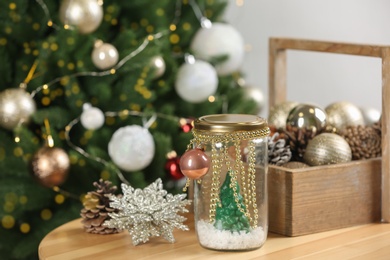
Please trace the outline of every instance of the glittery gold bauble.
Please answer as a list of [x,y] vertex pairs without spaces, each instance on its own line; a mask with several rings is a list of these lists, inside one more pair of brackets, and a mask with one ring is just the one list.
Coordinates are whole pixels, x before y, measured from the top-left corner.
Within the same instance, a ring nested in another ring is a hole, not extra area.
[[80,33],[85,34],[91,33],[97,29],[101,23],[103,18],[103,9],[97,0],[62,0],[59,12],[59,17],[61,21],[64,25],[72,26],[76,26]]
[[329,105],[325,109],[327,116],[327,123],[328,125],[340,130],[347,126],[365,125],[364,118],[360,109],[356,106],[349,102],[343,101],[341,102],[336,102]]
[[25,123],[29,121],[30,117],[36,110],[36,105],[30,94],[20,88],[15,89],[6,89],[0,93],[0,126],[7,129],[12,130],[20,123]]
[[40,184],[46,187],[50,188],[62,184],[66,179],[70,165],[70,161],[67,153],[63,149],[54,147],[46,147],[46,146],[39,149],[34,155],[31,162],[31,167],[33,176],[37,179]]
[[324,129],[326,125],[327,116],[323,110],[317,106],[308,104],[299,104],[291,110],[288,116],[286,121],[286,125],[303,129],[310,129],[314,131],[320,131]]
[[273,126],[280,130],[285,129],[286,125],[286,121],[288,116],[290,112],[294,107],[298,105],[298,103],[296,102],[287,101],[276,105],[271,108],[269,113],[268,120],[268,125]]
[[331,164],[343,163],[351,161],[352,157],[351,149],[349,145],[345,139],[340,136],[336,134],[330,133],[322,133],[322,134],[315,136],[308,144],[303,158],[306,163],[312,166],[326,165]]

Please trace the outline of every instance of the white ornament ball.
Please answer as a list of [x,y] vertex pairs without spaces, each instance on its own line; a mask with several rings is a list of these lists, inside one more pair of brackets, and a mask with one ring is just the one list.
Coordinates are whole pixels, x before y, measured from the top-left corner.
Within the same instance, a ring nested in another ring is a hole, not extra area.
[[24,89],[18,88],[16,89],[7,89],[1,92],[0,93],[0,125],[4,128],[9,130],[13,130],[19,123],[27,123],[32,115],[36,110],[36,106],[35,102],[29,93],[27,93]]
[[196,58],[197,58],[209,61],[214,58],[227,55],[227,59],[221,63],[217,64],[216,68],[218,75],[223,76],[238,71],[243,62],[244,56],[244,41],[240,33],[235,28],[228,24],[218,23],[213,23],[211,28],[202,28],[197,31],[191,43],[190,48],[193,52]]
[[166,65],[164,59],[160,56],[156,56],[152,58],[151,63],[151,67],[153,68],[154,72],[154,78],[158,78],[162,76],[165,72],[166,68]]
[[178,71],[177,76],[175,83],[175,89],[178,95],[184,100],[191,103],[199,103],[205,101],[211,95],[215,94],[218,86],[218,77],[216,71],[212,65],[204,61],[198,60],[193,63],[185,63],[180,67]]
[[127,171],[137,171],[143,169],[148,166],[151,162],[154,156],[155,150],[155,146],[153,138],[148,129],[142,127],[137,125],[132,125],[120,128],[114,133],[108,145],[108,151],[109,155],[115,164],[121,169]]
[[77,27],[80,33],[84,34],[88,34],[94,31],[98,28],[102,21],[103,17],[103,8],[99,4],[97,0],[63,0],[60,5],[59,16],[60,19],[63,24]]
[[104,114],[99,108],[90,106],[86,106],[83,110],[83,111],[80,117],[81,125],[82,123],[83,127],[89,130],[94,130],[98,129],[102,127],[105,121],[105,116]]
[[119,54],[117,50],[113,45],[108,43],[98,42],[95,46],[92,52],[92,61],[94,65],[98,68],[102,70],[109,69],[115,66],[117,63],[119,59]]
[[371,107],[367,108],[364,108],[360,107],[360,109],[364,119],[365,125],[369,126],[375,124],[373,123],[378,123],[381,117],[381,112],[377,109]]

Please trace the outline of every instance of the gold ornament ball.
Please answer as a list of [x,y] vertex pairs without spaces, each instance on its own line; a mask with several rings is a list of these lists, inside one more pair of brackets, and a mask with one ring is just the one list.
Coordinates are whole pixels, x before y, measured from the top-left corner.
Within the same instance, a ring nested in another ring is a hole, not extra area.
[[330,133],[323,133],[314,137],[308,144],[303,158],[306,163],[312,166],[316,166],[334,164],[343,163],[348,162],[352,160],[352,154],[351,149],[349,145],[344,138],[336,134]]
[[60,185],[65,181],[68,174],[69,169],[70,165],[70,161],[67,153],[63,149],[55,147],[48,147],[46,146],[39,149],[34,155],[31,162],[31,168],[33,176],[37,179],[40,184],[46,187],[52,188],[52,187]]
[[326,127],[327,115],[322,109],[317,106],[308,104],[299,104],[291,110],[288,116],[286,121],[286,125],[303,129],[310,129],[317,132],[322,130]]
[[346,126],[350,126],[365,125],[364,118],[362,113],[360,109],[355,105],[349,102],[345,101],[337,102],[328,105],[325,109],[327,116],[327,124],[330,126],[340,130],[346,127]]
[[19,88],[15,89],[6,89],[0,93],[0,125],[4,128],[9,130],[13,130],[19,123],[26,123],[29,121],[30,117],[36,110],[36,105],[33,99],[30,94],[23,89]]
[[103,9],[97,0],[62,0],[59,12],[59,17],[61,21],[65,25],[76,26],[80,33],[85,34],[91,33],[97,29],[101,23],[103,18]]
[[296,102],[287,101],[276,105],[271,108],[269,113],[268,120],[268,124],[271,126],[275,126],[278,130],[282,130],[286,128],[286,121],[288,116],[290,112],[294,107],[298,105],[298,103]]

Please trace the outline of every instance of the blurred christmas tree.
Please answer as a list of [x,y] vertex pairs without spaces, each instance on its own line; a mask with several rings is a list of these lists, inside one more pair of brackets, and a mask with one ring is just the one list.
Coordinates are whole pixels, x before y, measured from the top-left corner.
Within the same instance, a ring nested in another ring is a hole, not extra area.
[[183,153],[190,138],[191,118],[213,113],[255,113],[256,103],[244,99],[245,94],[237,82],[241,76],[238,71],[243,55],[243,44],[233,27],[222,23],[222,15],[227,3],[223,0],[160,0],[156,1],[84,0],[14,0],[0,2],[0,250],[1,259],[31,259],[37,257],[38,244],[47,233],[56,227],[79,216],[84,195],[93,189],[93,182],[103,178],[117,184],[127,182],[136,187],[143,187],[161,177],[166,188],[172,192],[180,192],[181,176],[177,169],[179,155]]

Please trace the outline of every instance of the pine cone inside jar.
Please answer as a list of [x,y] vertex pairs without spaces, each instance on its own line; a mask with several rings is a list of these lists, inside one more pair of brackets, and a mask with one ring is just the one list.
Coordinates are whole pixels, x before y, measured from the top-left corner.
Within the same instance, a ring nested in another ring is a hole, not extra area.
[[96,187],[96,191],[88,192],[83,203],[84,208],[82,209],[80,214],[83,219],[82,222],[85,231],[89,233],[100,234],[109,234],[118,233],[119,231],[114,228],[110,228],[103,226],[104,221],[110,219],[108,213],[113,212],[117,212],[117,210],[109,206],[110,201],[106,195],[113,194],[117,189],[117,187],[112,185],[111,181],[104,181],[100,178],[99,182],[95,182],[92,184]]
[[283,139],[284,138],[289,146],[292,153],[292,160],[297,161],[303,161],[303,156],[305,152],[308,142],[316,136],[320,132],[317,132],[315,128],[299,128],[294,126],[288,125],[287,124],[286,129],[282,134]]
[[349,126],[342,130],[340,134],[348,143],[350,145],[352,152],[352,159],[357,160],[373,158],[381,156],[381,137],[380,132],[376,126],[364,126],[360,125],[358,126]]
[[280,134],[277,132],[272,135],[272,136],[268,138],[268,152],[269,164],[280,166],[290,161],[292,156],[292,154],[289,145],[286,144],[286,140],[282,138],[278,138]]

